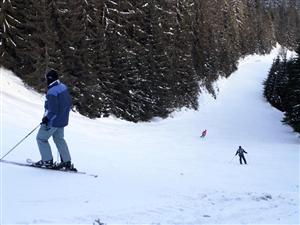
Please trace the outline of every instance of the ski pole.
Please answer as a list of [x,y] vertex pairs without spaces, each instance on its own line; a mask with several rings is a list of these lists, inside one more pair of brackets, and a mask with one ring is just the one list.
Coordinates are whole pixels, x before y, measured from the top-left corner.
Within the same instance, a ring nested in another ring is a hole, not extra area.
[[29,136],[40,126],[40,124],[37,126],[29,133],[21,140],[11,149],[0,159],[1,160],[11,152],[21,143]]
[[236,155],[234,155],[232,159],[230,160],[230,164],[231,163],[233,159],[234,159]]

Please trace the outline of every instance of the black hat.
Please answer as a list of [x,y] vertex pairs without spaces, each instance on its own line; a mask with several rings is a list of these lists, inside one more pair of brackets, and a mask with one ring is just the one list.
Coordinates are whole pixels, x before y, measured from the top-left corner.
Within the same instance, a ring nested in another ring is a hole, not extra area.
[[46,78],[48,85],[57,80],[58,78],[58,74],[55,70],[51,69],[51,70],[47,72],[46,77]]

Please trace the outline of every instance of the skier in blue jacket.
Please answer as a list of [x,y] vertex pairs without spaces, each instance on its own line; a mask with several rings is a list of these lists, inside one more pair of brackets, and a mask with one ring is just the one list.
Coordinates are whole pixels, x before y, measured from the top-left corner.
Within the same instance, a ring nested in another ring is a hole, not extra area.
[[53,137],[53,140],[60,154],[61,159],[61,163],[55,166],[60,169],[63,168],[67,169],[71,168],[71,158],[67,144],[64,138],[64,127],[68,126],[69,118],[69,114],[72,104],[70,95],[67,86],[59,81],[58,77],[58,73],[54,70],[50,70],[45,77],[47,82],[48,88],[48,92],[47,90],[45,105],[44,104],[45,112],[44,116],[42,119],[41,126],[38,133],[36,138],[41,156],[41,160],[35,163],[35,166],[46,167],[50,168],[54,166],[52,153],[50,145],[48,141],[51,136]]

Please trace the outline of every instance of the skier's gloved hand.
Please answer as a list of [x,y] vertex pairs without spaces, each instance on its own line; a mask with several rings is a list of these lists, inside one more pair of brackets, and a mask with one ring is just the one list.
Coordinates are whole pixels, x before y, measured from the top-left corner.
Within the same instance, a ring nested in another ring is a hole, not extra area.
[[49,120],[46,116],[42,118],[42,120],[41,124],[45,124],[47,127]]

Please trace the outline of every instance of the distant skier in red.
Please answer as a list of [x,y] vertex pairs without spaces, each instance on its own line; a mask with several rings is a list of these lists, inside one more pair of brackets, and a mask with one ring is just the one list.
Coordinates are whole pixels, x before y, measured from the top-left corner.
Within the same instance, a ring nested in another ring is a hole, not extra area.
[[204,138],[206,136],[207,132],[206,128],[202,133],[201,138]]

